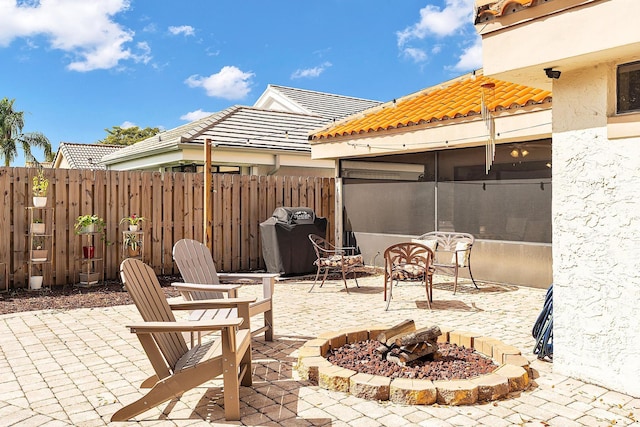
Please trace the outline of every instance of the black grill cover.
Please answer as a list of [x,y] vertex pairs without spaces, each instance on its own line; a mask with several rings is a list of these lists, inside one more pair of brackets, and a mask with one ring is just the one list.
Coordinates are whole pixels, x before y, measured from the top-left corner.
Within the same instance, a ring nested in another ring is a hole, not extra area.
[[313,263],[316,259],[316,255],[308,236],[310,234],[316,234],[322,237],[326,237],[327,218],[317,217],[312,209],[305,207],[279,207],[274,210],[272,217],[261,223],[260,228],[263,256],[268,273],[279,273],[283,275],[295,275],[316,272]]

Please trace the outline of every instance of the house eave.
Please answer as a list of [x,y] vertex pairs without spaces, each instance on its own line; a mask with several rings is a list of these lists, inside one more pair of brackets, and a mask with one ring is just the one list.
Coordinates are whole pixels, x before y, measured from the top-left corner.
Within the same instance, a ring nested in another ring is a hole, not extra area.
[[[485,145],[488,139],[488,132],[485,122],[477,115],[473,120],[455,119],[429,126],[414,126],[354,135],[340,136],[313,141],[311,147],[313,159],[334,159],[358,157],[368,157],[381,155],[439,150]],[[551,103],[544,108],[529,109],[525,111],[525,107],[517,114],[499,114],[494,117],[495,127],[495,140],[497,144],[540,139],[551,137]]]

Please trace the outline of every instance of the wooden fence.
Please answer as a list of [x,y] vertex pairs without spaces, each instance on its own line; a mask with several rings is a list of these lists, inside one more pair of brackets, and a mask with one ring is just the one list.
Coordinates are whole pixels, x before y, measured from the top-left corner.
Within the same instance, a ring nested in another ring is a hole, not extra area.
[[[104,249],[105,278],[116,279],[121,259],[121,242],[125,224],[119,225],[120,219],[134,213],[147,219],[142,226],[146,236],[143,251],[144,261],[151,265],[158,274],[177,274],[171,253],[173,244],[182,237],[203,241],[205,212],[203,204],[204,178],[202,173],[171,173],[128,171],[99,171],[56,169],[45,169],[45,175],[50,181],[47,206],[55,208],[53,215],[53,259],[51,267],[51,284],[58,285],[77,283],[82,253],[81,237],[75,234],[74,223],[78,215],[95,214],[103,218],[107,223]],[[212,236],[213,254],[218,270],[227,272],[260,270],[265,268],[262,254],[259,224],[271,216],[274,209],[281,206],[305,206],[313,209],[317,216],[328,218],[327,236],[333,240],[334,230],[334,178],[307,177],[244,176],[229,174],[213,174],[211,208],[213,213]],[[28,238],[29,221],[26,207],[32,205],[31,179],[37,171],[32,168],[6,168],[0,168],[0,189],[3,199],[0,208],[0,262],[8,266],[10,287],[25,287],[27,280]]]

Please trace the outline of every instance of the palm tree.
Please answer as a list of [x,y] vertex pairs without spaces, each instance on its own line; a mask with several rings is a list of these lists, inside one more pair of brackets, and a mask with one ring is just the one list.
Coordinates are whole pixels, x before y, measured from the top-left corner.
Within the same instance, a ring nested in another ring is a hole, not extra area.
[[4,157],[4,165],[8,167],[17,155],[17,148],[18,144],[22,146],[25,160],[39,163],[33,155],[31,151],[32,147],[38,147],[44,149],[45,161],[52,161],[53,157],[53,153],[50,142],[41,132],[35,132],[23,133],[24,121],[24,112],[14,111],[13,106],[15,99],[10,100],[5,97],[0,102],[0,157]]

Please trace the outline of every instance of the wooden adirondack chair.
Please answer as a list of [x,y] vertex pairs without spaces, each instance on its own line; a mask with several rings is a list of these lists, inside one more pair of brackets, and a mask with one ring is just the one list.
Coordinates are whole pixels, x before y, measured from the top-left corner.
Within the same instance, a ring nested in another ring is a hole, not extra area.
[[[162,291],[153,269],[139,260],[129,258],[121,263],[121,276],[124,284],[145,322],[128,325],[132,333],[136,333],[156,373],[142,383],[141,388],[152,388],[145,396],[119,410],[112,416],[111,421],[125,421],[173,398],[181,396],[184,392],[219,376],[223,375],[225,419],[230,420],[240,420],[239,385],[250,386],[252,382],[251,371],[251,341],[249,325],[249,303],[256,299],[230,299],[210,301],[190,301],[177,304],[169,304]],[[195,322],[191,321],[176,321],[172,310],[208,309],[212,307],[235,307],[241,316],[232,319]],[[188,347],[183,336],[185,332],[193,333],[203,331],[220,331],[220,338]]]
[[[250,334],[254,336],[264,332],[266,341],[273,341],[273,310],[272,297],[275,285],[275,280],[280,274],[266,273],[218,273],[210,251],[203,243],[190,239],[181,239],[173,246],[173,257],[185,283],[174,283],[175,287],[180,290],[185,300],[194,300],[223,298],[226,292],[230,298],[236,297],[242,282],[250,282],[261,281],[263,286],[263,296],[255,302],[249,305],[249,312],[251,317],[263,313],[264,326],[253,330]],[[238,313],[235,309],[222,309],[218,310],[196,310],[191,313],[190,320],[236,318]],[[225,285],[220,282],[231,283]]]

